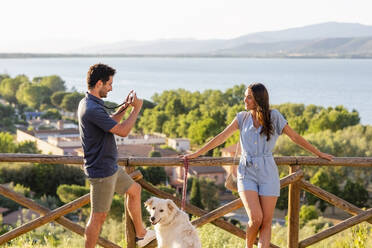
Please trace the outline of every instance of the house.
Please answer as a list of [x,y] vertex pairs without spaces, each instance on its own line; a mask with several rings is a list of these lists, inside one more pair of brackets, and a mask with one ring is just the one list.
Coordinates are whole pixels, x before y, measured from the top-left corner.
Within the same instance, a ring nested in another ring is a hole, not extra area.
[[1,207],[0,208],[0,226],[3,222],[3,213],[5,213],[9,211],[9,209]]
[[37,147],[43,154],[66,155],[76,155],[75,149],[81,147],[81,141],[80,143],[79,133],[78,129],[70,128],[66,129],[62,127],[61,129],[41,130],[30,130],[32,131],[17,129],[16,133],[17,137],[17,142],[32,141],[36,143]]
[[[189,169],[188,173],[188,177],[192,176],[200,178],[209,179],[210,179],[216,183],[217,185],[222,184],[225,182],[226,175],[227,175],[225,170],[220,166],[190,166]],[[170,184],[174,187],[180,192],[181,192],[183,185],[184,171],[184,167],[173,167],[172,174],[171,173],[169,177],[170,179]]]
[[40,215],[40,214],[32,210],[24,208],[19,208],[21,209],[12,212],[8,214],[3,217],[3,224],[8,224],[14,226],[16,225],[19,220],[20,222],[20,224],[24,224],[28,222],[32,219],[34,219],[41,216]]
[[24,113],[26,120],[27,121],[31,120],[38,119],[42,116],[40,115],[43,115],[43,112],[26,112],[28,111],[24,112]]
[[140,145],[144,144],[149,145],[157,145],[164,144],[166,143],[166,139],[167,138],[156,135],[147,135],[149,134],[143,135],[136,135],[130,134],[126,137],[122,137],[115,135],[115,140],[117,145],[131,145],[129,144],[136,145]]
[[179,138],[171,139],[173,138],[168,138],[167,142],[169,146],[178,151],[182,151],[181,152],[190,150],[190,143],[189,139],[183,138]]

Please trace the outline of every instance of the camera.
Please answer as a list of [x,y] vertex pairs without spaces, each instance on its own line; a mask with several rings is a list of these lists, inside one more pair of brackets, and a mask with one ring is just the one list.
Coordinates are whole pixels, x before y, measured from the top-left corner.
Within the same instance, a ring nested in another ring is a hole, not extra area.
[[134,91],[130,93],[128,98],[128,102],[129,104],[133,103],[134,99],[134,97],[136,93],[135,91]]

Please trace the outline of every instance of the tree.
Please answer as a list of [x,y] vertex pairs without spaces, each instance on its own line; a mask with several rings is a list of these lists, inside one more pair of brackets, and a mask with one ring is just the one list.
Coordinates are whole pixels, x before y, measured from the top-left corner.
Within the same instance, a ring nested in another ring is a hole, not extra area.
[[[327,191],[336,195],[340,194],[339,193],[339,188],[337,184],[337,180],[334,180],[334,179],[330,173],[325,170],[326,169],[320,168],[310,180],[311,183]],[[309,203],[310,204],[314,204],[319,201],[319,209],[323,212],[325,211],[328,205],[326,202],[316,197],[309,193],[307,193],[307,199]]]
[[55,75],[50,75],[52,76],[47,76],[43,77],[40,81],[40,85],[43,86],[47,86],[45,87],[49,88],[52,93],[60,91],[64,91],[66,90],[65,83],[59,76]]
[[15,132],[15,124],[17,120],[14,109],[10,106],[5,106],[1,104],[0,105],[0,131],[13,132],[11,133]]
[[146,166],[144,167],[140,167],[140,170],[143,175],[144,179],[154,185],[166,184],[167,176],[164,168],[162,167]]
[[219,192],[218,187],[215,183],[215,182],[210,179],[200,178],[202,179],[197,179],[199,180],[201,195],[201,200],[202,204],[206,210],[210,211],[218,207],[219,205],[219,201],[218,194]]
[[311,119],[309,127],[309,132],[316,132],[324,130],[329,129],[334,132],[335,131],[340,130],[346,127],[356,125],[360,123],[360,118],[358,112],[354,110],[352,112],[348,112],[343,106],[338,106],[334,108],[330,107],[322,110]]
[[65,95],[60,106],[61,106],[62,109],[66,111],[76,113],[79,103],[82,98],[84,98],[84,94],[78,93],[79,92],[75,92]]
[[14,142],[14,137],[9,133],[4,132],[0,132],[0,153],[14,153],[16,150],[16,145]]
[[300,226],[302,227],[309,221],[315,219],[317,219],[319,215],[318,214],[317,210],[316,210],[315,206],[311,205],[302,205],[300,211],[299,215],[300,217]]
[[207,118],[190,125],[188,132],[189,132],[189,137],[193,143],[199,144],[203,144],[208,138],[215,135],[216,134],[216,130],[218,130],[217,123],[214,119],[210,118]]
[[190,202],[191,204],[196,206],[202,209],[204,209],[204,207],[201,201],[201,194],[200,187],[200,183],[198,178],[194,178],[192,182],[191,194],[190,195]]
[[8,78],[6,78],[2,80],[0,84],[0,93],[3,98],[10,103],[16,104],[17,102],[16,93],[19,87],[22,83],[22,81],[20,80]]
[[149,157],[161,157],[161,153],[158,151],[152,151],[149,153]]
[[[167,175],[164,168],[163,167],[145,166],[146,167],[141,167],[139,168],[145,180],[155,185],[165,184],[167,179]],[[161,156],[160,152],[156,151],[152,151],[149,153],[149,157],[161,157]]]
[[0,74],[0,85],[2,81],[2,80],[8,78],[9,78],[11,77],[7,74]]
[[43,119],[54,120],[58,120],[62,119],[62,116],[57,109],[51,108],[53,109],[47,109],[49,110],[45,111],[41,117]]
[[36,142],[32,141],[25,141],[17,144],[16,151],[14,152],[19,153],[37,154],[39,154],[42,152],[37,148]]
[[85,185],[85,176],[82,170],[78,167],[69,165],[53,164],[15,164],[11,166],[5,165],[4,166],[0,165],[0,183],[6,183],[13,182],[16,184],[21,184],[25,186],[30,188],[35,193],[37,197],[41,197],[43,195],[49,195],[56,196],[56,190],[60,184],[68,184]]
[[241,85],[235,85],[231,88],[227,89],[225,93],[223,95],[229,106],[239,105],[243,102],[244,98],[244,95],[246,87],[244,84],[239,84]]
[[16,95],[19,102],[25,104],[30,107],[35,109],[39,109],[41,104],[50,104],[50,98],[51,92],[49,88],[48,87],[35,84],[23,83],[18,90]]
[[51,97],[51,102],[55,107],[60,108],[61,102],[62,104],[63,99],[66,95],[70,94],[69,92],[61,91],[56,91],[58,92],[54,92]]
[[365,189],[363,185],[356,182],[355,183],[348,179],[345,186],[343,191],[343,195],[345,200],[350,202],[355,205],[361,207],[369,207],[365,205],[368,203],[369,196],[368,191]]
[[163,125],[166,120],[168,120],[168,118],[167,114],[163,111],[158,111],[156,106],[154,109],[148,109],[144,110],[143,115],[140,119],[139,122],[139,127],[147,133],[160,132],[162,132]]
[[[20,207],[20,205],[12,200],[4,196],[0,195],[0,206],[14,211],[19,209]],[[10,183],[9,184],[9,188],[14,191],[26,197],[30,197],[30,194],[31,192],[29,188],[22,186],[24,185],[18,184],[14,185],[14,183],[12,182]],[[0,224],[1,226],[1,222]]]

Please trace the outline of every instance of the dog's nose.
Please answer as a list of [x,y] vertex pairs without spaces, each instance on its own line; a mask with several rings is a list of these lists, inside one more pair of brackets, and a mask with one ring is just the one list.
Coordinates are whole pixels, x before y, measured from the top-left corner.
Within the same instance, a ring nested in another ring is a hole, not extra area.
[[152,222],[153,221],[155,220],[155,217],[152,217],[150,218]]

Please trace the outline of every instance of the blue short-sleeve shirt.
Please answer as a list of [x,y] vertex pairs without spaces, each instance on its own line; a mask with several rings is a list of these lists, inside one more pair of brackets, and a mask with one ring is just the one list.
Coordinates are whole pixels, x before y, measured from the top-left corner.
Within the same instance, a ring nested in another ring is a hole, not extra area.
[[78,109],[79,130],[84,154],[84,162],[85,174],[90,178],[101,178],[110,176],[114,174],[118,168],[117,163],[117,148],[114,136],[109,130],[113,128],[118,123],[112,119],[103,107],[103,100],[92,95],[87,92],[85,97],[80,101]]

